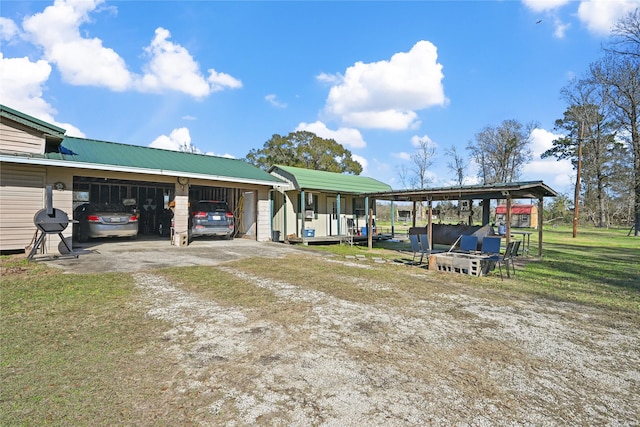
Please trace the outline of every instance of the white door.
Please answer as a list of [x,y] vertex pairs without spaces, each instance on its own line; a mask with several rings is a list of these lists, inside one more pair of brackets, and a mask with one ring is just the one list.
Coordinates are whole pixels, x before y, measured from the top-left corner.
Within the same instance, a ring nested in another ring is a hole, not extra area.
[[329,236],[338,236],[338,218],[337,205],[337,201],[335,197],[327,197],[327,204],[329,215],[327,216],[328,220],[327,228]]

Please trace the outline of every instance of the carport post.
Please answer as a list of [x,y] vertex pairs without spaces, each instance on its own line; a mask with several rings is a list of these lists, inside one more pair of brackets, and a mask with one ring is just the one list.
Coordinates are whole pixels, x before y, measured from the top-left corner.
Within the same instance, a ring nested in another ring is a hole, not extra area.
[[189,221],[189,204],[188,199],[189,189],[189,185],[181,185],[177,183],[175,185],[174,232],[172,237],[174,246],[188,246]]

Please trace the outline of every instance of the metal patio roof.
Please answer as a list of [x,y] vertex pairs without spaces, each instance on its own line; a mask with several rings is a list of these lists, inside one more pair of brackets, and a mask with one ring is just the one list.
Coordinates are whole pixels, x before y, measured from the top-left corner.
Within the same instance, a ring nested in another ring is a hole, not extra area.
[[559,194],[541,181],[527,181],[525,182],[499,183],[492,184],[428,188],[420,189],[397,190],[378,192],[370,192],[367,195],[383,200],[406,201],[429,201],[495,199],[503,199],[509,197],[513,199],[538,199],[546,197],[555,197]]

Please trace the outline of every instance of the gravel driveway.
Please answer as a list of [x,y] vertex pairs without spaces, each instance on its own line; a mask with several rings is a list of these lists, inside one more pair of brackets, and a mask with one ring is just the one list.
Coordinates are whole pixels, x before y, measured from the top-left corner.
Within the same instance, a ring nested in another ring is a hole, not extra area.
[[[151,247],[148,252],[123,244],[108,248],[97,245],[77,260],[59,260],[52,264],[70,271],[131,271],[142,296],[141,303],[148,316],[166,322],[166,351],[173,355],[181,373],[163,386],[177,395],[197,395],[196,425],[387,426],[459,425],[466,426],[523,425],[547,426],[584,425],[634,426],[640,424],[640,329],[636,317],[569,303],[521,297],[512,299],[456,281],[456,277],[412,268],[309,254],[282,244],[263,244],[245,240],[226,242],[210,240],[187,248]],[[279,322],[267,317],[258,317],[248,308],[223,306],[185,288],[181,283],[152,269],[168,265],[208,265],[272,293],[280,303],[309,307],[303,322]],[[279,262],[320,263],[328,270],[344,268],[343,285],[366,290],[370,295],[391,294],[407,303],[355,302],[295,281],[277,280],[225,262],[254,256],[267,257]],[[391,273],[434,289],[427,299],[419,288],[393,286],[386,278]],[[379,272],[377,280],[363,279],[363,271]]]

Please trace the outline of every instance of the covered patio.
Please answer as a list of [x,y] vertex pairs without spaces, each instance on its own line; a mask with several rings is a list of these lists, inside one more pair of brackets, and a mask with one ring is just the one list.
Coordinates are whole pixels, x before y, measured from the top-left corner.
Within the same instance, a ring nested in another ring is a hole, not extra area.
[[[430,245],[433,246],[433,201],[478,201],[482,209],[481,220],[483,226],[491,223],[491,200],[506,200],[506,225],[505,238],[508,245],[513,233],[511,223],[511,207],[514,200],[523,199],[534,199],[538,201],[538,210],[537,223],[535,227],[538,231],[538,247],[537,254],[538,258],[542,258],[543,229],[543,221],[544,215],[543,202],[545,197],[556,197],[558,193],[541,181],[529,181],[525,182],[498,183],[494,184],[447,187],[439,187],[420,189],[396,190],[365,194],[365,196],[381,200],[387,200],[393,202],[413,202],[414,212],[418,203],[427,202],[428,219],[427,230]],[[413,216],[413,226],[416,226],[415,214]]]

